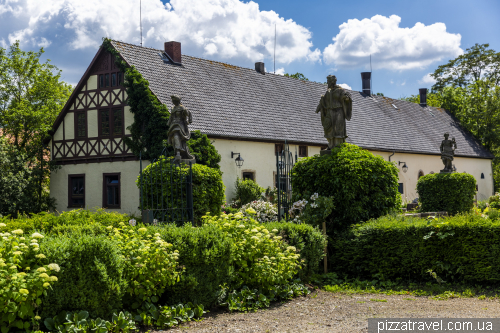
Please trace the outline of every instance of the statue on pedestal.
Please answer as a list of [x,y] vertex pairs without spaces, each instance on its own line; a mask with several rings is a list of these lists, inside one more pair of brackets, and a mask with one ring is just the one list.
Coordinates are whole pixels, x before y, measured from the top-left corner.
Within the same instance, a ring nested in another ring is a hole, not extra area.
[[181,104],[181,98],[173,95],[171,99],[174,105],[171,111],[168,123],[169,128],[168,131],[168,143],[174,148],[175,154],[174,161],[177,162],[195,162],[195,157],[190,154],[187,142],[190,138],[190,133],[187,125],[192,123],[192,114],[188,109]]
[[347,137],[346,128],[346,120],[350,120],[352,115],[352,99],[348,92],[338,85],[336,85],[337,81],[336,77],[330,74],[327,78],[328,89],[326,93],[322,95],[318,107],[317,105],[316,113],[321,112],[321,120],[324,130],[324,136],[328,141],[328,146],[327,151],[344,142]]
[[444,173],[450,173],[454,171],[454,166],[453,168],[452,162],[454,159],[454,152],[457,148],[455,138],[452,138],[452,140],[449,140],[449,133],[445,133],[444,136],[445,138],[442,142],[440,148],[441,154],[441,158],[445,167],[444,169],[439,172]]

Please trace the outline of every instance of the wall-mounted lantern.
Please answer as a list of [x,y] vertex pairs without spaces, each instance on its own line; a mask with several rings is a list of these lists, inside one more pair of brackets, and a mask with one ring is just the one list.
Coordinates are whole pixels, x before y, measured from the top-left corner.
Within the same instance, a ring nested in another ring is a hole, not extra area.
[[407,167],[406,162],[399,161],[398,165],[399,165],[403,164],[402,169],[404,173],[406,173],[408,169],[408,165]]
[[238,155],[235,160],[236,165],[240,168],[243,164],[244,160],[240,155],[240,153],[235,153],[231,152],[231,158],[232,158],[236,155]]

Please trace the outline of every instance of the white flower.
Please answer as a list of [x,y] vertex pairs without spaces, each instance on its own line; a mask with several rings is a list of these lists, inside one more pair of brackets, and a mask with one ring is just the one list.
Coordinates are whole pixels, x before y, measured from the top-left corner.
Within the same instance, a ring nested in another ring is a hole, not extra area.
[[43,254],[39,254],[35,255],[36,258],[43,259],[47,257]]
[[130,221],[129,219],[129,225],[134,226],[136,225],[136,220],[135,219],[131,219]]
[[60,269],[59,265],[55,263],[52,263],[47,266],[50,270],[57,272],[61,271],[60,270]]
[[4,223],[0,223],[0,227],[6,227],[6,224]]
[[45,237],[39,233],[36,232],[32,234],[31,237],[34,238],[39,238],[41,239]]
[[19,229],[12,231],[13,235],[14,234],[20,235],[23,234],[23,230]]

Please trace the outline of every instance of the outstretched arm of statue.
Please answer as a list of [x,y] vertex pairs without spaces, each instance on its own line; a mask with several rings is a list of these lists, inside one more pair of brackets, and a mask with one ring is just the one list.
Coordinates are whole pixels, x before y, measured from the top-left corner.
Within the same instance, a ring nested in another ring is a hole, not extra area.
[[323,106],[322,108],[323,103],[324,95],[322,95],[319,103],[317,107],[315,112],[317,113],[323,110]]

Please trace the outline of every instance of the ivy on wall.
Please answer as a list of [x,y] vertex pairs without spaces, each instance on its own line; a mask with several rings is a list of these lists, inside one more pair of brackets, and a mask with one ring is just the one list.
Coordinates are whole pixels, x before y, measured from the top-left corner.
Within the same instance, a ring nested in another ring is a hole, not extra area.
[[[131,133],[131,137],[125,137],[124,140],[127,145],[138,158],[142,151],[142,158],[152,160],[159,157],[167,144],[168,140],[168,120],[170,114],[166,105],[162,104],[149,88],[149,83],[134,66],[129,66],[121,57],[119,53],[112,45],[110,39],[103,38],[103,48],[115,56],[115,63],[120,70],[124,73],[124,84],[128,97],[127,102],[134,117],[134,121],[132,125],[128,127]],[[194,131],[188,144],[191,152],[196,158],[197,163],[209,166],[209,167],[219,169],[219,164],[221,157],[206,135],[198,131]],[[166,149],[166,157],[173,155],[174,149]]]

